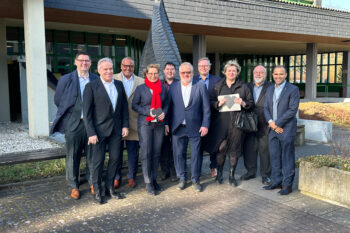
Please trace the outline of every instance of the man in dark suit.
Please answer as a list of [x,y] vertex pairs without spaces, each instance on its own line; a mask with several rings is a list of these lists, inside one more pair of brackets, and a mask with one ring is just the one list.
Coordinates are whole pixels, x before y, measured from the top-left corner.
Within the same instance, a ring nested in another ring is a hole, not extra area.
[[[176,189],[183,190],[185,187],[187,176],[186,171],[187,149],[188,143],[190,143],[191,153],[191,178],[194,190],[198,192],[202,191],[199,179],[201,171],[202,154],[201,151],[201,138],[207,134],[210,122],[210,110],[209,97],[205,85],[201,82],[192,85],[193,73],[193,67],[189,62],[185,62],[180,65],[179,70],[181,81],[176,83],[170,88],[169,95],[169,117],[171,120],[171,127],[175,167],[177,175],[180,181]],[[170,127],[166,127],[166,131],[168,131]]]
[[[176,173],[174,165],[173,152],[171,140],[171,136],[170,132],[167,132],[164,137],[163,139],[161,155],[160,160],[160,165],[162,173],[161,180],[165,180],[170,177],[171,177],[171,181],[174,182],[178,181],[178,178],[176,177]],[[171,62],[167,62],[164,67],[163,74],[164,72],[164,79],[162,83],[167,88],[167,92],[169,92],[170,87],[175,83],[179,81],[175,79],[176,69],[175,65]],[[171,121],[170,118],[169,121]]]
[[87,141],[87,137],[85,127],[83,121],[83,92],[86,84],[98,78],[99,77],[89,71],[91,64],[91,60],[88,54],[84,53],[78,53],[75,57],[76,70],[61,77],[56,88],[54,100],[58,109],[56,118],[53,123],[51,130],[51,133],[59,132],[65,134],[66,148],[66,178],[69,184],[72,189],[71,196],[74,199],[80,199],[79,185],[80,187],[79,175],[80,163],[83,150],[86,156],[86,176],[90,185],[90,189],[93,195],[92,183],[89,166],[91,165],[91,156]]
[[[206,86],[207,91],[208,89],[209,96],[213,91],[215,84],[222,78],[209,74],[211,67],[211,63],[209,59],[210,58],[204,57],[198,60],[198,67],[199,75],[195,75],[193,78],[193,84],[197,83],[198,82],[203,82]],[[209,168],[211,169],[211,175],[212,177],[216,177],[217,173],[216,153],[211,153],[210,156],[210,164]],[[215,113],[217,111],[212,111],[211,114]],[[214,117],[210,118],[213,119],[213,118]]]
[[273,78],[276,84],[269,87],[265,96],[264,110],[265,118],[269,125],[269,141],[270,159],[272,168],[272,172],[271,176],[272,184],[264,187],[267,190],[271,190],[282,187],[282,189],[278,192],[282,195],[287,195],[292,192],[292,187],[295,174],[295,145],[294,145],[297,128],[297,123],[296,114],[298,109],[300,98],[299,93],[299,89],[286,81],[287,73],[285,67],[281,66],[276,66],[273,71]]
[[254,68],[253,73],[253,81],[247,84],[251,92],[254,99],[255,105],[253,111],[257,114],[258,118],[258,131],[251,133],[247,133],[243,146],[244,152],[244,165],[248,172],[241,176],[241,180],[248,180],[256,177],[257,165],[257,159],[258,153],[260,158],[260,172],[262,179],[262,184],[269,185],[271,182],[270,176],[271,174],[271,168],[269,156],[268,137],[268,130],[267,125],[264,114],[264,105],[265,95],[267,88],[272,84],[266,80],[267,73],[264,66],[259,65]]
[[95,201],[101,205],[104,201],[101,194],[102,190],[101,185],[102,173],[104,165],[106,146],[108,146],[109,158],[105,183],[105,195],[114,198],[123,198],[120,194],[114,191],[113,182],[117,167],[117,163],[121,155],[120,149],[122,137],[126,137],[128,134],[129,123],[128,118],[128,108],[127,99],[122,82],[113,79],[113,61],[109,58],[103,58],[98,61],[98,70],[100,78],[88,84],[84,91],[84,106],[83,104],[84,120],[88,138],[88,142],[92,148],[92,181],[95,194]]

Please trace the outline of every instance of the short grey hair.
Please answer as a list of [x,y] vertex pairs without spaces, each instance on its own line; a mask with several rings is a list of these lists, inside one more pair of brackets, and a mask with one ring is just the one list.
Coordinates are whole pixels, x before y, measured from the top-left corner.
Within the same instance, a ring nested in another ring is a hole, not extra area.
[[266,68],[262,65],[257,65],[256,67],[255,65],[253,72],[254,72],[257,67],[262,67],[265,73],[267,73],[267,72]]
[[223,70],[223,74],[225,74],[228,67],[233,66],[235,66],[237,70],[237,75],[240,73],[241,69],[240,65],[238,64],[237,60],[231,60],[227,61],[225,65]]
[[126,56],[128,57],[124,57],[121,61],[121,64],[123,64],[125,60],[131,60],[133,65],[135,64],[135,62],[133,58]]
[[103,57],[105,58],[101,58],[98,62],[97,66],[98,70],[99,68],[101,64],[101,63],[106,62],[108,62],[112,64],[113,67],[113,62],[111,58],[107,57]]
[[179,71],[181,67],[184,66],[189,66],[191,70],[192,74],[193,72],[193,67],[191,63],[187,62],[185,62],[181,63],[181,65],[179,67]]
[[202,61],[207,61],[208,65],[211,66],[212,65],[208,57],[203,57],[198,60],[198,64]]

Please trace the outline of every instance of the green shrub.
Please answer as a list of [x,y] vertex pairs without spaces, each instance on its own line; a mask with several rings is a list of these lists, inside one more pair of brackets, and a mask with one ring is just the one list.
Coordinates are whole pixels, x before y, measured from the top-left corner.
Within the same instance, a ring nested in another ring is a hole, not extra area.
[[299,158],[296,162],[296,166],[299,167],[300,161],[304,161],[312,163],[314,167],[319,168],[324,166],[327,167],[331,167],[350,172],[350,157],[337,156],[331,155],[314,155],[312,156],[308,156],[303,158]]

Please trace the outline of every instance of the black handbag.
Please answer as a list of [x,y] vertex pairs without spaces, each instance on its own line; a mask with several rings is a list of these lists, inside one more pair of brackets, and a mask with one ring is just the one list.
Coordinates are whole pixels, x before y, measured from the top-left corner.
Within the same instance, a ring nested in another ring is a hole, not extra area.
[[257,132],[258,130],[258,126],[257,128],[258,122],[258,117],[256,113],[252,112],[241,111],[237,113],[237,115],[235,123],[235,127],[242,130],[246,132]]

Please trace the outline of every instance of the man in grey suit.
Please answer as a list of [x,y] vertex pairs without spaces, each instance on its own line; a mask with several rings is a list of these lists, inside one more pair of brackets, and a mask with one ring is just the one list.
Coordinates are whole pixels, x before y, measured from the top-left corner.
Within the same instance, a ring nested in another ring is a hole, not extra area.
[[251,133],[247,133],[243,146],[244,164],[247,171],[244,175],[241,176],[241,180],[248,180],[256,177],[257,165],[257,158],[259,154],[260,160],[260,172],[262,179],[262,184],[269,185],[271,182],[270,176],[271,174],[271,168],[269,156],[268,137],[268,129],[264,114],[264,105],[265,95],[267,88],[272,84],[266,80],[267,73],[265,67],[261,65],[259,65],[254,68],[253,73],[253,81],[247,84],[253,96],[255,104],[253,111],[257,114],[258,118],[258,131]]
[[[113,76],[114,79],[122,82],[126,93],[128,105],[129,115],[129,132],[128,136],[123,138],[121,149],[124,147],[124,142],[127,151],[128,157],[128,186],[132,188],[136,186],[135,178],[137,173],[139,152],[139,140],[138,136],[137,125],[138,113],[132,110],[132,101],[134,97],[134,93],[136,89],[136,87],[144,83],[144,79],[135,75],[134,72],[134,60],[130,57],[124,57],[121,62],[121,72]],[[114,181],[114,188],[118,188],[120,186],[122,178],[122,173],[123,153],[118,162],[116,175]]]
[[72,189],[71,194],[71,198],[76,199],[80,199],[80,193],[79,189],[80,183],[79,177],[80,171],[80,163],[83,150],[86,157],[86,176],[90,186],[91,193],[94,194],[91,178],[91,172],[90,168],[91,162],[90,148],[88,148],[86,131],[83,121],[83,92],[86,84],[98,78],[98,76],[90,72],[91,60],[89,55],[85,53],[78,53],[75,58],[76,70],[61,77],[56,88],[54,100],[58,109],[56,118],[52,126],[51,133],[60,132],[65,134],[66,148],[66,178],[69,184]]

